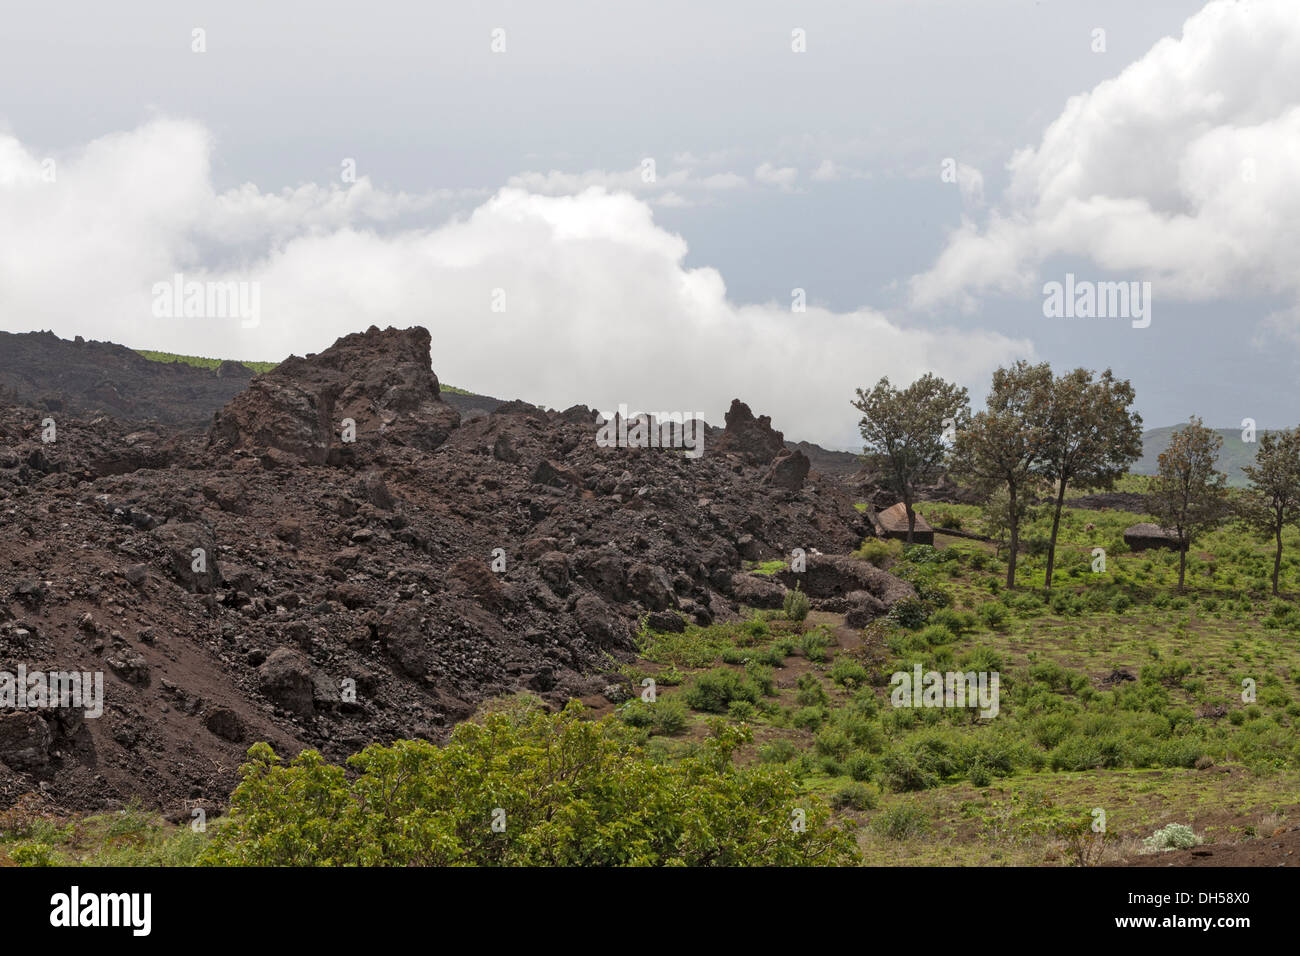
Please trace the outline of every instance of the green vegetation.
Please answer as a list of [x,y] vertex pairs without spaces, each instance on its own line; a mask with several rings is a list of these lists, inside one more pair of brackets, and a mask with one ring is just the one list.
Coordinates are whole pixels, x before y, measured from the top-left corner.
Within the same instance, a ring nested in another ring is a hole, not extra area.
[[[151,361],[166,363],[174,363],[178,362],[196,367],[214,370],[227,360],[194,356],[180,355],[172,353],[146,350],[134,350],[141,356]],[[235,360],[257,374],[263,373],[276,367],[279,363],[273,362],[249,361]]]
[[[1215,467],[1226,474],[1229,487],[1244,487],[1247,483],[1245,468],[1254,463],[1259,444],[1242,441],[1242,428],[1214,429],[1223,440],[1215,462]],[[1138,482],[1144,477],[1157,475],[1159,455],[1165,451],[1173,435],[1181,426],[1164,426],[1144,431],[1142,438],[1142,457],[1133,465],[1131,479]],[[1146,490],[1141,488],[1121,488],[1120,490]],[[1256,437],[1261,438],[1267,433],[1260,431]]]
[[418,740],[368,748],[349,760],[353,775],[308,750],[286,765],[264,743],[253,746],[232,800],[231,818],[210,843],[200,862],[222,865],[818,865],[852,862],[856,855],[851,834],[832,819],[826,802],[800,792],[790,771],[775,765],[736,766],[731,756],[750,739],[746,728],[720,723],[694,751],[668,764],[652,759],[618,720],[585,720],[574,703],[557,715],[523,704],[459,725],[444,748]]
[[[1177,592],[1179,556],[1175,551],[1128,552],[1121,533],[1144,515],[1062,508],[1052,592],[1044,591],[1052,509],[1032,509],[1021,527],[1020,590],[1004,587],[1005,562],[988,543],[940,536],[937,548],[867,541],[857,556],[880,561],[916,587],[918,595],[857,636],[832,615],[814,610],[799,624],[764,611],[743,622],[689,630],[687,635],[643,634],[643,650],[678,669],[682,688],[664,693],[687,704],[686,725],[677,736],[690,739],[718,718],[752,731],[755,740],[736,752],[737,762],[787,768],[806,793],[821,796],[854,832],[867,863],[998,863],[1084,865],[1143,851],[1143,841],[1172,821],[1229,841],[1300,812],[1300,753],[1300,604],[1270,598],[1273,543],[1245,538],[1225,525],[1204,534],[1186,560],[1186,593]],[[970,709],[894,707],[889,676],[919,664],[926,670],[1000,673],[1000,713],[987,720]],[[1300,530],[1287,525],[1279,576],[1283,594],[1300,592]],[[988,531],[980,506],[921,504],[926,517],[945,512],[979,535]],[[761,685],[750,673],[761,655],[771,683]],[[1106,812],[1107,832],[1093,832],[1092,810]],[[1258,682],[1256,700],[1242,701],[1244,678]],[[1107,551],[1104,569],[1092,552],[1098,546]]]
[[1151,837],[1144,841],[1144,848],[1150,852],[1159,852],[1178,849],[1188,849],[1203,842],[1194,832],[1191,827],[1182,824],[1172,823],[1155,832]]
[[904,504],[907,520],[907,544],[913,543],[915,524],[914,506],[921,486],[937,477],[947,456],[951,435],[967,426],[970,418],[967,390],[927,373],[903,389],[895,388],[885,376],[869,391],[858,389],[853,406],[862,412],[860,427],[866,459],[879,468],[882,482]]
[[20,799],[16,805],[0,815],[0,864],[6,859],[20,866],[185,866],[194,864],[207,842],[207,835],[193,830],[189,825],[174,826],[136,805],[116,812],[83,816],[68,820],[55,819],[41,812],[37,803]]
[[797,583],[795,589],[787,591],[783,603],[783,610],[787,619],[793,622],[801,622],[806,619],[810,609],[810,601],[808,597]]

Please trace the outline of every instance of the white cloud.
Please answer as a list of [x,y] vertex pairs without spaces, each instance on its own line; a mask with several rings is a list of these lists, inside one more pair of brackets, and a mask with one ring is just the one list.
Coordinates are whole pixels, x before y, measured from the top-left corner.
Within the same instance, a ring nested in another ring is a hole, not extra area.
[[813,181],[822,182],[830,182],[848,179],[862,180],[872,178],[869,171],[850,168],[829,159],[823,159],[810,176]]
[[[375,325],[426,325],[433,335],[433,367],[445,381],[504,397],[521,397],[559,407],[579,402],[610,409],[621,403],[654,410],[701,411],[717,422],[733,396],[742,398],[792,436],[844,446],[857,444],[852,390],[885,374],[904,382],[928,370],[979,388],[995,365],[1033,353],[1027,342],[975,329],[907,329],[870,308],[841,314],[815,306],[793,315],[787,303],[739,305],[728,299],[722,276],[712,268],[686,268],[687,242],[657,225],[646,200],[596,184],[573,195],[547,196],[516,185],[501,189],[467,215],[417,229],[390,224],[394,215],[425,207],[429,197],[393,195],[361,183],[349,189],[306,186],[270,197],[250,185],[218,194],[210,183],[211,138],[197,123],[161,121],[95,141],[61,164],[54,184],[33,175],[40,161],[13,138],[0,138],[0,327],[16,332],[36,328],[170,351],[222,357],[271,359],[320,350],[343,334]],[[261,325],[243,329],[239,318],[155,318],[151,310],[153,286],[179,273],[192,280],[259,282]],[[496,289],[505,290],[505,313],[490,310]]]
[[966,207],[978,207],[984,204],[984,178],[979,169],[958,162],[956,170],[957,183],[963,203]]
[[798,176],[798,170],[794,167],[776,167],[767,161],[755,168],[754,177],[757,182],[778,187],[782,189],[791,189]]
[[831,159],[825,159],[818,166],[811,175],[811,179],[815,181],[833,181],[841,177],[841,169]]
[[[715,173],[701,176],[686,168],[663,171],[657,163],[652,166],[638,166],[622,171],[611,171],[596,169],[575,173],[553,170],[547,172],[527,171],[511,176],[507,181],[507,186],[522,188],[530,192],[553,196],[573,195],[594,187],[640,193],[686,190],[699,190],[712,191],[737,189],[747,185],[745,178],[733,172]],[[648,174],[653,168],[653,178]]]
[[1153,282],[1157,296],[1200,301],[1243,292],[1300,296],[1300,277],[1293,260],[1300,237],[1300,25],[1294,0],[1214,1],[1186,22],[1180,39],[1165,38],[1119,75],[1070,100],[1036,146],[1017,152],[1009,163],[1011,181],[1001,204],[982,225],[965,220],[930,269],[911,280],[912,303],[923,308],[953,301],[969,306],[982,293],[1026,294],[1035,290],[1040,265],[1051,256],[1084,257],[1103,270]]

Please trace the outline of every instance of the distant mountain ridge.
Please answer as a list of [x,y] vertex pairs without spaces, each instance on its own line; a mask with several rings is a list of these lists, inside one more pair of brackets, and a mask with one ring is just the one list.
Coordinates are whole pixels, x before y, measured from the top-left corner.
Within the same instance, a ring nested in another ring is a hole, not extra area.
[[[1262,430],[1256,433],[1256,442],[1251,443],[1243,441],[1243,430],[1239,428],[1220,428],[1214,430],[1224,439],[1218,460],[1218,467],[1227,474],[1229,485],[1240,487],[1248,484],[1243,467],[1254,463],[1255,455],[1258,448],[1258,438],[1266,433]],[[1141,458],[1131,469],[1132,474],[1155,475],[1158,471],[1158,456],[1168,448],[1173,433],[1184,425],[1158,427],[1142,433],[1143,453]]]

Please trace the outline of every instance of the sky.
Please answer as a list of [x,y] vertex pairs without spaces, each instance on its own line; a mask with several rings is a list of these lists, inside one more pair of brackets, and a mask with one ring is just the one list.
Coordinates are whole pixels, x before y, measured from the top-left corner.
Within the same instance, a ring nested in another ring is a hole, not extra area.
[[[14,6],[0,37],[0,330],[45,329],[138,347],[224,358],[270,360],[317,351],[368,325],[430,328],[433,368],[444,383],[546,405],[698,412],[714,423],[738,396],[791,437],[849,450],[859,448],[853,392],[886,376],[900,386],[929,371],[963,384],[980,404],[994,368],[1021,359],[1113,370],[1133,382],[1148,427],[1200,417],[1215,427],[1296,425],[1300,308],[1300,5],[1293,0],[979,0],[550,2],[144,3]],[[1146,314],[1045,316],[1045,289],[1136,282]]]

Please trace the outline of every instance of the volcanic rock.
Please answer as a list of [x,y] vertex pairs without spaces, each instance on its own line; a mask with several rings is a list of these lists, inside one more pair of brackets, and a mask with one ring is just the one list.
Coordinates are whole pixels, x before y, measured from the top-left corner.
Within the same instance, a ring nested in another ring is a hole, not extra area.
[[1163,528],[1153,523],[1139,523],[1126,529],[1123,535],[1125,542],[1133,552],[1156,548],[1161,548],[1178,551],[1184,546],[1175,530]]
[[0,760],[14,770],[22,772],[36,771],[44,768],[49,762],[49,749],[53,741],[53,735],[44,719],[39,715],[30,711],[21,711],[14,713],[0,715]]
[[783,434],[771,428],[771,418],[765,415],[755,418],[749,406],[739,399],[734,399],[725,416],[726,425],[721,436],[713,445],[711,452],[716,453],[729,453],[740,454],[750,465],[766,465],[785,449]]
[[791,492],[800,491],[809,473],[810,465],[809,459],[801,452],[783,448],[772,461],[764,478],[764,482]]
[[346,419],[354,423],[357,453],[373,452],[377,443],[386,442],[427,452],[439,447],[459,424],[459,413],[441,400],[438,380],[430,366],[430,335],[423,327],[400,330],[392,328],[382,331],[372,326],[369,330],[344,337],[322,353],[304,358],[292,356],[268,373],[259,376],[217,415],[209,436],[214,444],[234,448],[274,448],[313,464],[322,464],[343,452],[341,430]]

